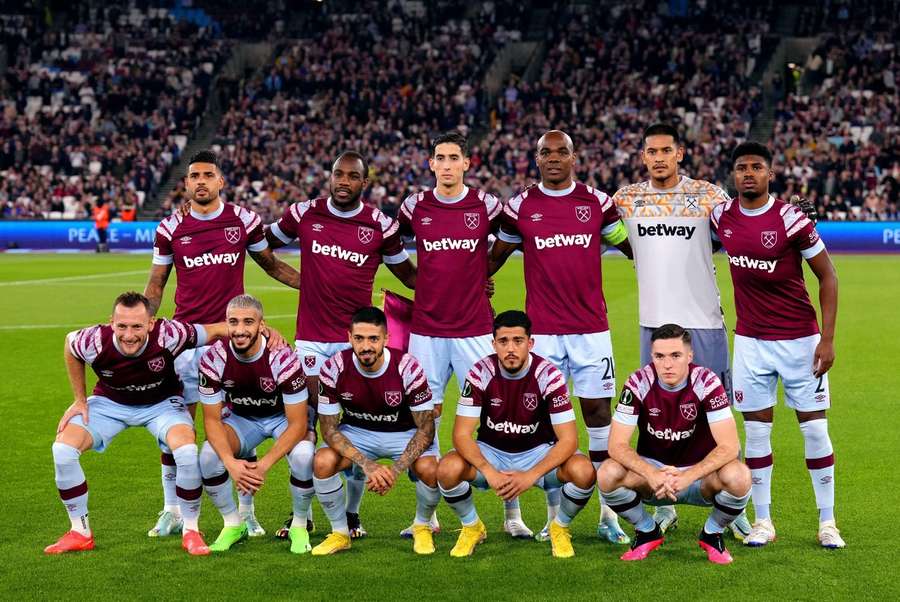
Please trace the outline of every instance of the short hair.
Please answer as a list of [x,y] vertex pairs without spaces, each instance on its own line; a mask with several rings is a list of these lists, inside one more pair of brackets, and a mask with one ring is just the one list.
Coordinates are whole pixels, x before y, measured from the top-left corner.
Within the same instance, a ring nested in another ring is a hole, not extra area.
[[261,318],[263,317],[263,307],[261,302],[253,296],[248,294],[242,294],[237,296],[236,296],[229,301],[227,305],[226,312],[232,309],[255,309]]
[[149,299],[144,295],[135,291],[128,291],[119,295],[115,300],[113,307],[113,312],[115,312],[115,308],[120,305],[127,308],[137,307],[139,305],[143,305],[149,314],[153,315],[153,313]]
[[651,334],[651,343],[657,340],[666,339],[681,339],[686,345],[691,346],[692,344],[692,338],[690,332],[677,324],[669,323],[660,326],[653,330]]
[[365,180],[368,176],[369,166],[367,161],[363,155],[359,152],[354,150],[345,150],[338,155],[334,161],[333,165],[344,158],[348,158],[360,161],[362,165],[363,169],[362,175]]
[[456,144],[461,150],[463,157],[469,157],[469,149],[467,137],[458,131],[448,131],[435,136],[431,142],[431,157],[434,157],[436,151],[436,147],[440,144]]
[[493,331],[494,337],[500,328],[514,328],[519,327],[523,328],[528,336],[531,336],[532,322],[526,313],[520,310],[507,310],[497,315],[494,320],[493,325]]
[[763,157],[767,165],[771,166],[772,160],[772,155],[768,148],[765,145],[755,141],[747,141],[738,145],[734,150],[731,157],[732,169],[740,157],[751,155]]
[[671,136],[676,145],[680,145],[680,136],[676,127],[666,123],[657,122],[657,123],[652,124],[645,129],[642,136],[642,141],[646,142],[647,137],[659,135]]
[[214,151],[208,149],[197,152],[190,157],[188,165],[196,163],[209,163],[215,165],[216,169],[221,171],[218,154]]
[[387,319],[385,314],[381,309],[371,306],[358,308],[351,317],[351,330],[354,325],[360,323],[370,324],[382,327],[387,331]]

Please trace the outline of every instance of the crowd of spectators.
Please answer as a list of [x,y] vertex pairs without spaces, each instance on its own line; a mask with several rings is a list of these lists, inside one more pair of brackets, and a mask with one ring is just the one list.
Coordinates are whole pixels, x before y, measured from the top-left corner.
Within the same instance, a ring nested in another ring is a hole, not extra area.
[[166,9],[138,10],[96,5],[75,13],[81,19],[64,30],[45,30],[35,45],[22,45],[5,73],[0,104],[0,209],[3,217],[84,217],[101,196],[115,212],[124,211],[126,216],[156,191],[165,172],[176,159],[206,108],[206,98],[215,70],[229,57],[229,42],[212,38],[208,30],[173,18]]
[[[452,1],[432,4],[367,2],[353,12],[329,14],[313,39],[302,39],[286,45],[262,75],[246,83],[223,117],[216,141],[229,184],[228,199],[250,206],[267,218],[280,216],[282,201],[311,198],[327,192],[327,174],[337,153],[353,148],[369,158],[371,187],[366,191],[366,200],[393,215],[406,193],[433,182],[427,163],[429,138],[441,130],[456,129],[469,133],[487,118],[485,97],[480,83],[498,48],[519,34],[507,26],[525,18],[506,1],[476,8],[475,18],[466,17],[467,2]],[[178,186],[162,210],[178,204],[184,187]]]
[[[226,108],[214,141],[228,182],[226,199],[254,208],[267,220],[278,218],[287,202],[327,194],[327,177],[335,155],[351,148],[370,158],[370,174],[364,200],[392,215],[407,193],[433,185],[428,165],[429,139],[437,132],[455,128],[474,137],[468,182],[507,198],[538,179],[534,156],[536,140],[546,129],[561,128],[572,134],[578,155],[577,179],[608,192],[647,177],[639,156],[641,130],[654,120],[672,122],[681,130],[686,148],[682,172],[731,188],[729,152],[746,137],[764,102],[758,76],[773,46],[767,36],[778,10],[773,0],[747,4],[728,0],[699,0],[680,7],[648,0],[540,4],[550,8],[545,55],[533,82],[513,77],[491,98],[481,86],[494,57],[508,42],[522,39],[533,18],[528,2],[502,0],[473,4],[460,0],[367,2],[322,7],[290,22],[304,24],[304,38],[283,38],[285,7],[273,4],[252,24],[240,22],[240,6],[228,0],[217,5],[200,0],[197,8],[175,10],[120,8],[78,3],[73,27],[51,28],[35,12],[3,15],[0,22],[9,67],[0,86],[0,217],[85,217],[101,198],[117,217],[130,218],[157,189],[202,116],[214,74],[230,53],[231,43],[217,35],[277,41],[275,58],[262,72],[230,87],[222,99]],[[886,31],[874,19],[884,1],[827,2],[815,20],[801,11],[800,27],[840,31],[824,40],[807,65],[805,80],[815,85],[807,95],[790,89],[777,108],[773,148],[776,153],[776,194],[805,194],[817,202],[822,219],[897,219],[899,169],[897,25]],[[164,215],[184,198],[179,185],[158,209]]]
[[491,112],[490,131],[473,156],[476,177],[484,186],[505,196],[539,178],[534,160],[535,143],[543,131],[555,127],[571,133],[579,156],[578,179],[610,193],[629,182],[647,178],[639,157],[641,130],[654,120],[674,123],[683,131],[687,153],[682,169],[691,176],[726,184],[730,149],[748,135],[751,122],[762,106],[762,92],[749,78],[757,67],[772,10],[771,3],[753,3],[723,11],[714,1],[690,15],[676,17],[658,11],[656,2],[635,2],[600,6],[582,5],[558,16],[539,78],[533,83],[511,80]]
[[777,107],[775,131],[771,145],[776,154],[776,190],[786,196],[794,193],[807,196],[815,201],[821,218],[832,220],[879,220],[900,218],[900,90],[900,54],[898,50],[900,27],[895,19],[890,26],[848,30],[826,37],[807,63],[807,77],[814,84],[809,92],[789,94]]

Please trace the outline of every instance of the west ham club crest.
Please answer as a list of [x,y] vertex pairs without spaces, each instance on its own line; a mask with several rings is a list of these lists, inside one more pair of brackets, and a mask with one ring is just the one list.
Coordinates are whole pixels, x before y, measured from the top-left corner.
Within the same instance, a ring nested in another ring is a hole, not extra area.
[[579,221],[585,223],[589,221],[591,217],[591,206],[575,206],[575,212],[576,216]]
[[276,389],[276,384],[273,378],[267,377],[259,377],[260,388],[266,393],[273,393]]
[[361,243],[366,244],[370,243],[374,237],[374,230],[368,227],[360,226],[358,229],[358,238]]
[[227,227],[224,231],[227,242],[234,244],[238,243],[240,239],[240,227]]

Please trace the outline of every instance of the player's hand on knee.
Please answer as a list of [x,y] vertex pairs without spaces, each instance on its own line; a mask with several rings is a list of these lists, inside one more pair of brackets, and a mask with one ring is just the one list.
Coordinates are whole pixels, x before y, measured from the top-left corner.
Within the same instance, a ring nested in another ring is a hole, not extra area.
[[85,425],[88,425],[88,407],[86,401],[74,401],[65,412],[58,423],[57,433],[62,432],[69,422],[71,420],[76,416],[81,415]]
[[492,490],[499,496],[503,497],[500,492],[502,488],[505,488],[509,479],[508,473],[502,473],[491,468],[483,472],[484,476]]
[[834,347],[832,341],[821,340],[816,347],[814,355],[813,370],[814,376],[818,378],[824,375],[833,365],[835,357]]

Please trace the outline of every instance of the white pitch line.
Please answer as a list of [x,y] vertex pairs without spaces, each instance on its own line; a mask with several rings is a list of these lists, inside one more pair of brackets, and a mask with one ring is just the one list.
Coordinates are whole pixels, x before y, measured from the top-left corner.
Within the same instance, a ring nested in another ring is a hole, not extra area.
[[148,270],[140,270],[138,271],[128,271],[108,273],[88,275],[41,279],[25,280],[0,282],[0,287],[7,286],[36,285],[61,283],[65,282],[92,279],[113,277],[142,274],[147,274]]
[[68,324],[33,324],[31,325],[4,325],[0,326],[0,331],[19,330],[55,329],[66,328],[75,328],[84,327],[84,325]]

